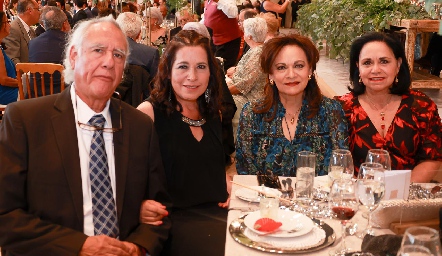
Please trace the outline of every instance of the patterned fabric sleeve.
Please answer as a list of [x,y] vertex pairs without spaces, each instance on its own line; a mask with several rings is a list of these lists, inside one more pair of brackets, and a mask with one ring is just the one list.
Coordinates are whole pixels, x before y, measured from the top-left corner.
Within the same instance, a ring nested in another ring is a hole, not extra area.
[[414,97],[414,102],[412,108],[415,113],[417,126],[419,127],[419,134],[421,143],[418,147],[416,154],[416,164],[422,161],[427,160],[435,160],[442,161],[442,128],[441,119],[438,113],[438,109],[436,104],[424,94],[420,92],[412,90],[411,93]]
[[236,68],[236,72],[234,74],[232,78],[232,82],[235,86],[243,95],[248,94],[250,90],[252,90],[255,85],[262,82],[260,81],[263,73],[260,68],[259,59],[260,55],[262,51],[260,47],[259,49],[252,49],[247,52],[239,62]]
[[[341,104],[335,100],[331,100],[332,103],[329,106],[330,108],[328,112],[329,123],[331,124],[332,130],[332,135],[333,149],[348,149],[349,142],[348,139],[348,126],[344,111]],[[333,129],[334,127],[337,129]]]
[[252,160],[253,159],[252,150],[252,142],[253,136],[252,132],[253,126],[253,119],[255,115],[253,112],[251,102],[245,104],[240,117],[239,124],[237,132],[236,151],[236,165],[237,173],[242,175],[253,174],[257,174],[257,169]]

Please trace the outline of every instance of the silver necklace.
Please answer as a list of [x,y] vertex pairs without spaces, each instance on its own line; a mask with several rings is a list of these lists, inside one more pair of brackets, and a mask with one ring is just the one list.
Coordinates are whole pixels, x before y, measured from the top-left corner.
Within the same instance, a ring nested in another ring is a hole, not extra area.
[[191,119],[183,115],[182,116],[182,121],[188,124],[189,126],[200,127],[206,123],[206,120],[203,118],[202,118],[198,120]]

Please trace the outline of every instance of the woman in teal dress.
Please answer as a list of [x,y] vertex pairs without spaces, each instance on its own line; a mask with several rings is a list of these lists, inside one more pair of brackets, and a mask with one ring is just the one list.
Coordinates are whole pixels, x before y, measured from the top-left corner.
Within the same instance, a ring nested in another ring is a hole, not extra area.
[[[0,55],[0,104],[6,105],[17,100],[18,95],[18,91],[16,75],[15,66],[11,59],[8,57],[4,51],[5,46],[1,43],[0,50],[1,48]],[[0,42],[7,36],[9,35],[10,25],[8,20],[4,12],[0,10]]]
[[319,56],[319,52],[311,41],[306,37],[299,35],[292,35],[270,39],[264,46],[259,64],[269,78],[264,90],[265,96],[263,100],[253,103],[247,103],[242,110],[237,135],[236,151],[237,169],[238,174],[255,174],[270,171],[279,176],[296,176],[296,156],[299,151],[311,151],[317,154],[316,163],[316,175],[325,175],[332,151],[336,149],[347,149],[347,124],[344,116],[344,112],[339,102],[322,96],[314,75]]

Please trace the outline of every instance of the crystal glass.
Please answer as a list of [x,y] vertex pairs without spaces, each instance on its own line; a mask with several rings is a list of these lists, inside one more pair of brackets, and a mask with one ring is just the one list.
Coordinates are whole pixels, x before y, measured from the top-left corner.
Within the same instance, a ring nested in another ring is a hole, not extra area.
[[432,256],[431,252],[425,247],[424,246],[416,245],[405,245],[400,248],[397,254],[397,256]]
[[351,220],[358,210],[359,204],[356,192],[357,190],[357,183],[351,179],[341,178],[335,180],[332,184],[330,191],[329,198],[329,208],[334,218],[341,220],[342,229],[341,233],[342,233],[341,243],[337,250],[330,252],[330,255],[344,255],[352,250],[346,247],[345,241],[346,233],[346,226],[349,220]]
[[302,151],[298,153],[297,157],[296,186],[295,188],[297,200],[306,200],[310,201],[312,199],[314,182],[315,173],[316,155],[312,152],[306,151]]
[[338,150],[333,150],[332,153],[330,160],[329,168],[328,171],[329,183],[330,187],[331,185],[335,179],[338,179],[342,177],[352,178],[353,177],[354,169],[353,161],[351,153],[349,150],[341,149],[336,149]]
[[[402,239],[401,248],[411,245],[415,245],[422,246],[426,248],[430,251],[431,255],[440,256],[441,254],[441,245],[438,231],[434,229],[422,226],[416,226],[407,228]],[[420,255],[426,255],[424,254],[417,254]],[[412,253],[407,255],[413,255]]]
[[366,228],[362,233],[358,234],[359,238],[363,238],[366,234],[375,235],[375,233],[371,225],[371,219],[372,213],[378,206],[385,193],[385,181],[384,170],[382,165],[378,163],[362,163],[357,178],[358,188],[357,192],[359,200],[362,205],[366,206],[369,211],[368,216],[368,224]]
[[388,151],[380,149],[370,149],[366,157],[366,162],[371,163],[379,163],[383,166],[386,171],[390,171],[391,169],[391,160]]

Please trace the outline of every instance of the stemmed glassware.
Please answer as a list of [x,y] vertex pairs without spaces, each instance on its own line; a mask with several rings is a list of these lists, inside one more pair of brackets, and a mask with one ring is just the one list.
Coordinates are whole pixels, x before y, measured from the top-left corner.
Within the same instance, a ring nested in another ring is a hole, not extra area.
[[375,235],[375,233],[371,225],[371,219],[372,213],[378,206],[385,193],[385,182],[384,169],[382,165],[378,163],[364,163],[361,164],[357,180],[358,186],[357,192],[359,200],[361,204],[367,207],[369,211],[368,216],[368,224],[366,228],[363,232],[357,235],[362,239],[366,234]]
[[338,179],[342,177],[352,178],[353,177],[354,169],[353,161],[351,153],[349,150],[341,149],[337,149],[332,151],[332,154],[330,158],[329,170],[328,171],[329,183],[330,187],[331,185],[335,179]]
[[366,159],[366,162],[371,163],[379,163],[383,166],[384,170],[389,171],[391,170],[391,160],[388,151],[381,149],[370,149],[368,152]]
[[347,248],[345,244],[346,231],[346,225],[350,219],[352,219],[358,210],[359,204],[356,192],[357,190],[357,183],[351,179],[341,178],[335,180],[332,184],[330,191],[329,198],[329,207],[333,217],[337,219],[341,220],[342,230],[342,237],[340,245],[336,251],[331,251],[329,255],[344,255],[352,249]]
[[[429,255],[437,256],[441,256],[441,245],[438,231],[434,229],[426,227],[420,226],[416,226],[407,228],[404,234],[401,245],[401,249],[399,250],[398,255],[405,255],[403,251],[407,250],[410,252],[406,255],[427,255],[424,249],[426,248],[430,253]],[[422,248],[416,248],[420,246]],[[412,251],[414,247],[414,251]]]

